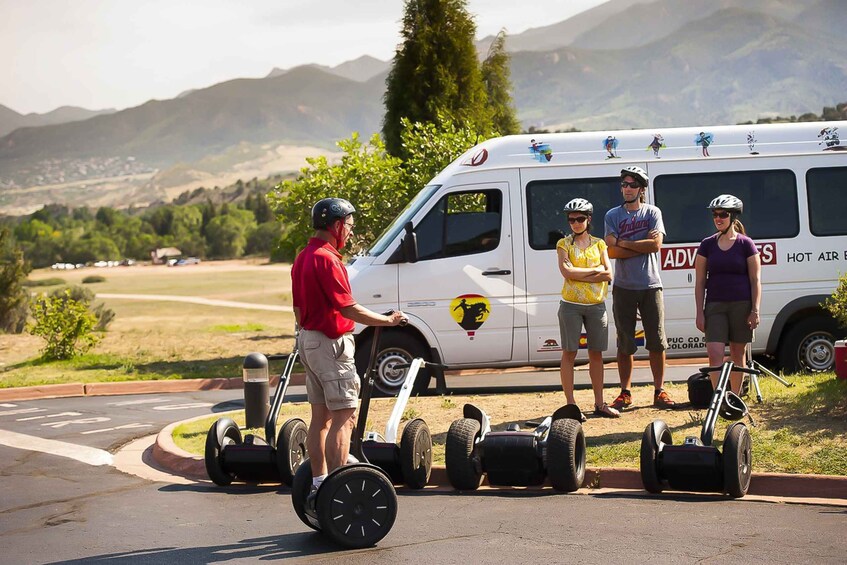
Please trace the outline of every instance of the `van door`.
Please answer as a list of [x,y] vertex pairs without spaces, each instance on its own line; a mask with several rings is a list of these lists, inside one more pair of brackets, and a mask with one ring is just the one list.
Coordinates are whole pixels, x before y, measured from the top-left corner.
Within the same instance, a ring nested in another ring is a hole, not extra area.
[[445,364],[477,364],[510,361],[512,357],[514,314],[514,276],[508,182],[495,182],[483,184],[454,186],[448,189],[414,227],[418,248],[418,262],[399,264],[399,302],[402,310],[423,320],[434,332]]

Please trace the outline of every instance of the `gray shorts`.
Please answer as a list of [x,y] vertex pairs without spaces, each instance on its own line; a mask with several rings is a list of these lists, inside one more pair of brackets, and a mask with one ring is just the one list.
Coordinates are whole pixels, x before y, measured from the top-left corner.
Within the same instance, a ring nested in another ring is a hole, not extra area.
[[605,351],[608,347],[608,321],[605,303],[586,305],[560,301],[558,315],[562,347],[566,351],[575,351],[579,349],[582,330],[584,325],[587,339],[587,348],[592,351]]
[[616,326],[618,352],[627,355],[633,355],[637,349],[635,337],[635,332],[637,317],[640,312],[643,327],[645,334],[646,350],[653,352],[665,351],[668,347],[664,327],[663,293],[661,288],[641,290],[632,290],[614,286],[613,291],[613,313]]
[[338,410],[357,407],[360,385],[360,380],[356,372],[354,357],[355,343],[352,334],[345,334],[336,339],[331,339],[321,332],[301,329],[298,338],[298,346],[300,354],[300,360],[305,369],[307,396],[310,404],[326,405],[329,410]]
[[704,309],[706,342],[731,343],[749,343],[753,341],[753,331],[748,324],[747,319],[752,308],[752,301],[716,302],[707,302]]

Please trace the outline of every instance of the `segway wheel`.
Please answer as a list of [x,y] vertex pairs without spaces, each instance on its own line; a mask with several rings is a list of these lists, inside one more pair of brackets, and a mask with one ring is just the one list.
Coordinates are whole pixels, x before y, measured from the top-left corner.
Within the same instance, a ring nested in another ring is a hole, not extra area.
[[584,433],[580,422],[572,419],[559,419],[553,421],[548,435],[547,446],[547,470],[549,479],[554,489],[564,492],[572,492],[577,490],[581,487],[585,477],[586,463],[586,443]]
[[224,464],[224,451],[226,446],[231,444],[239,445],[243,442],[240,430],[234,421],[228,418],[223,418],[218,420],[212,425],[207,434],[205,446],[205,468],[210,479],[218,486],[227,486],[231,484],[236,475],[227,471]]
[[643,486],[649,493],[661,493],[663,489],[663,482],[658,469],[658,456],[663,446],[672,444],[671,434],[666,423],[660,420],[649,423],[643,434],[640,452],[640,472]]
[[752,471],[752,440],[748,429],[743,423],[735,423],[726,431],[723,447],[724,489],[731,497],[738,498],[745,496],[749,488]]
[[295,512],[302,522],[311,528],[317,530],[319,529],[308,518],[305,511],[306,500],[310,492],[313,478],[311,467],[307,457],[302,462],[294,474],[291,489],[292,504]]
[[414,489],[422,489],[428,482],[430,476],[432,464],[432,441],[429,429],[425,421],[419,418],[413,420],[406,425],[401,438],[400,449],[400,458],[403,480],[408,487]]
[[474,446],[475,440],[480,431],[480,423],[476,420],[465,418],[453,421],[448,431],[445,448],[445,459],[447,475],[452,486],[457,490],[477,490],[482,481],[482,474],[473,457]]
[[304,421],[298,418],[294,418],[287,421],[279,431],[276,443],[276,450],[277,464],[282,483],[288,486],[292,486],[294,475],[307,456],[306,438],[307,434],[307,427]]
[[382,471],[371,465],[354,464],[342,467],[329,475],[322,484],[318,493],[317,506],[317,513],[322,532],[335,542],[347,548],[361,548],[373,546],[389,533],[395,521],[397,512],[397,496],[391,481]]

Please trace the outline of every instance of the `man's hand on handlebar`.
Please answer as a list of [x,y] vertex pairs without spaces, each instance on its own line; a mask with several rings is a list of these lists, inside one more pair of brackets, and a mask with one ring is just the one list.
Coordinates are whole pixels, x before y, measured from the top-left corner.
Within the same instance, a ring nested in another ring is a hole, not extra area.
[[386,314],[389,322],[385,325],[392,326],[403,326],[408,323],[408,319],[406,315],[401,311],[396,311],[389,313]]

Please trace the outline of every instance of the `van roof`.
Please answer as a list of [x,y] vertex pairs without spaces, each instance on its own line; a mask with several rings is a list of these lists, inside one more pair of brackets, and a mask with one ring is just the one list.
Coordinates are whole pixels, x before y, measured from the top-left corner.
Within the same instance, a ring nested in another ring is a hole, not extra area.
[[847,121],[766,124],[669,128],[563,133],[540,133],[506,136],[488,140],[470,149],[457,159],[432,181],[438,185],[452,175],[479,169],[611,163],[642,162],[656,160],[678,160],[800,154],[847,151]]

